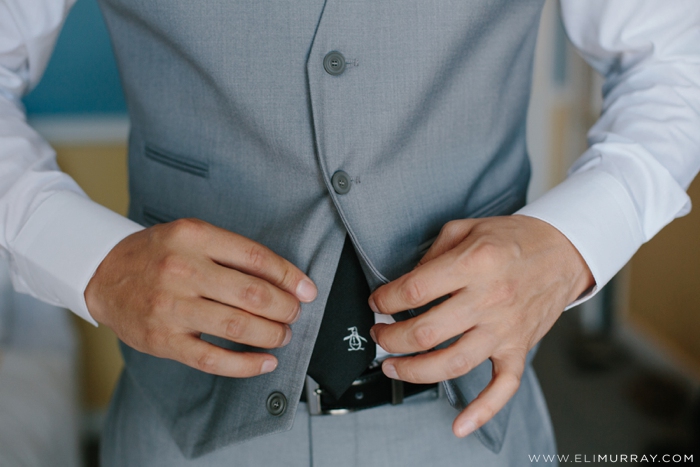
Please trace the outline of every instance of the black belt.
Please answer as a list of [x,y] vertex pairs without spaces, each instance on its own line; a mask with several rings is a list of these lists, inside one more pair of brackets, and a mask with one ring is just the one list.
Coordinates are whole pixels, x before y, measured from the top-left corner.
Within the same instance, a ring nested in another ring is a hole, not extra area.
[[311,415],[329,414],[333,415],[342,414],[387,404],[397,405],[402,403],[404,398],[432,389],[437,389],[437,383],[429,384],[415,384],[391,379],[385,376],[380,367],[364,372],[339,399],[335,399],[322,388],[311,378],[307,376],[305,388],[302,392],[300,400],[307,403]]

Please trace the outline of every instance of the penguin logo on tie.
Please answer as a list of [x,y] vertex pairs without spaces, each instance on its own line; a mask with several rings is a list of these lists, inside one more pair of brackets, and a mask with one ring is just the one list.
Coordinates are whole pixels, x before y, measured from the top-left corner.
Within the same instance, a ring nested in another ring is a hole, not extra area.
[[348,351],[355,351],[364,350],[363,341],[367,343],[367,340],[358,334],[357,327],[354,326],[347,329],[352,332],[342,340],[349,341],[349,346]]

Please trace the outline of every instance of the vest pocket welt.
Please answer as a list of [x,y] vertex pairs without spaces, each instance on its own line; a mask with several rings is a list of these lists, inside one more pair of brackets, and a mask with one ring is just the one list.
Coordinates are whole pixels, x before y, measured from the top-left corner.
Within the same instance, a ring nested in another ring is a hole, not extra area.
[[489,202],[468,214],[467,218],[479,218],[505,215],[509,215],[513,212],[521,207],[520,204],[513,206],[517,200],[519,200],[521,196],[520,190],[516,189],[510,189]]
[[[523,203],[519,201],[522,197],[518,190],[510,189],[464,217],[465,218],[479,218],[495,216],[508,215],[520,208]],[[420,244],[417,249],[422,257],[429,249],[437,238],[437,235]]]
[[143,223],[147,226],[153,226],[153,225],[171,222],[177,220],[178,218],[162,212],[156,209],[152,208],[148,206],[144,206],[142,210],[142,219]]
[[209,174],[209,165],[206,163],[195,159],[174,154],[149,144],[146,144],[144,153],[147,158],[172,168],[186,172],[204,178],[208,178]]

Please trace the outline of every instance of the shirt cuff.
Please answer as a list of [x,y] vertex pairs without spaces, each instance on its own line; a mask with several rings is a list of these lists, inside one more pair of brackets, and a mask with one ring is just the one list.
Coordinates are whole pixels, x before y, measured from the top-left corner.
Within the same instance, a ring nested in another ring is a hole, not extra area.
[[55,194],[44,201],[30,217],[13,243],[13,260],[16,277],[22,278],[14,282],[18,289],[50,303],[68,308],[92,324],[97,325],[87,309],[84,294],[87,285],[99,265],[116,244],[126,237],[142,229],[140,225],[119,215],[79,194],[67,190]]
[[539,219],[553,226],[568,238],[581,255],[590,269],[595,281],[595,286],[566,308],[570,308],[592,297],[628,262],[645,240],[632,199],[619,181],[608,173],[600,170],[589,170],[574,174],[533,202],[527,205],[515,213]]

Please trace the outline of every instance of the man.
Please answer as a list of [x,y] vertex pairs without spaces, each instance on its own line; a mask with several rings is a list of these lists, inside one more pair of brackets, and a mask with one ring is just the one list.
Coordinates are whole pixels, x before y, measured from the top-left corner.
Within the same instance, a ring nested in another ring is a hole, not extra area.
[[[14,102],[37,80],[70,1],[5,2],[2,18],[3,160],[3,248],[11,256],[15,286],[112,328],[124,343],[126,369],[114,398],[102,458],[107,465],[344,465],[450,465],[469,459],[476,465],[518,465],[527,453],[555,450],[548,417],[528,356],[565,307],[591,296],[661,227],[690,208],[685,189],[699,169],[698,6],[696,2],[562,1],[563,16],[572,41],[607,79],[605,111],[590,135],[592,146],[576,164],[566,182],[522,209],[529,173],[523,134],[540,2],[334,2],[317,0],[289,3],[102,0],[101,5],[114,43],[132,123],[130,146],[131,223],[90,203],[55,167],[52,153],[26,125]],[[379,345],[382,372],[400,385],[368,371],[376,385],[351,372],[334,379],[358,353],[372,360],[375,355],[349,347],[330,359],[333,339],[371,338],[351,324],[343,335],[324,333],[358,309],[357,298],[379,315],[370,336]],[[367,388],[339,406],[349,383]],[[323,410],[364,409],[343,415],[307,415]],[[362,404],[389,386],[378,408]],[[373,293],[348,293],[352,283]],[[321,384],[320,408],[313,380]],[[306,383],[306,402],[298,403]]]

